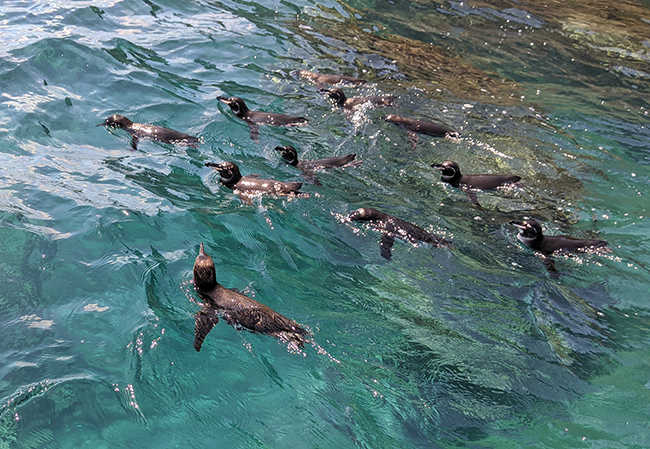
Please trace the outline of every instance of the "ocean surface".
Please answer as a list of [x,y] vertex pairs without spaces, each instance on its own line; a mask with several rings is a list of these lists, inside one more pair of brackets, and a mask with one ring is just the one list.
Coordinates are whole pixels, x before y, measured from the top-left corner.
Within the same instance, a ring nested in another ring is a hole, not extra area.
[[[0,449],[19,448],[539,448],[650,448],[650,4],[648,0],[486,1],[137,0],[1,1],[0,14]],[[194,316],[199,309],[191,272],[201,241],[215,262],[220,283],[238,289],[310,329],[310,342],[297,352],[273,337],[235,329],[222,320],[207,337],[200,352],[193,350]],[[550,277],[540,256],[519,241],[510,220],[538,219],[547,234],[606,239],[612,252],[556,257],[559,278]],[[375,207],[453,241],[448,249],[395,241],[392,262],[380,257],[380,233],[344,217],[359,207]],[[317,86],[293,72],[299,69],[361,77],[371,82],[363,87],[342,86],[348,95],[396,95],[398,106],[345,111],[333,105]],[[244,174],[304,183],[302,196],[241,198],[219,183],[219,175],[203,163],[234,161]],[[431,163],[455,159],[466,173],[513,173],[523,177],[519,186],[477,193],[480,209],[460,190],[443,183]],[[198,149],[142,139],[134,151],[127,131],[95,126],[114,113],[200,137]],[[309,126],[290,128],[261,126],[259,144],[250,139],[247,125],[215,98],[220,95],[242,97],[252,109],[308,117]],[[317,172],[318,184],[284,162],[273,148],[292,144],[305,160],[356,153],[361,166]],[[406,131],[381,119],[388,113],[432,121],[461,132],[458,140],[420,136],[413,150]]]

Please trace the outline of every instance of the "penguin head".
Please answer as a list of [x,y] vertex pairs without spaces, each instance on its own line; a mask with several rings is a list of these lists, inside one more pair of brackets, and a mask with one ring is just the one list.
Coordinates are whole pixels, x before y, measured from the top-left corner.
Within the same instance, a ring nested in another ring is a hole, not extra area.
[[216,271],[214,263],[211,257],[205,253],[203,243],[201,243],[199,253],[195,260],[193,271],[194,286],[200,291],[208,292],[215,288],[218,284],[216,278]]
[[218,100],[227,104],[236,116],[241,117],[245,116],[249,111],[248,107],[242,99],[238,97],[231,97],[229,98],[221,96],[216,97]]
[[106,126],[124,128],[129,127],[134,123],[124,116],[117,114],[113,114],[103,122],[95,126]]
[[327,92],[329,97],[334,100],[336,104],[340,106],[344,105],[347,99],[347,98],[345,94],[342,89],[338,88],[335,88],[331,89],[324,89],[320,91]]
[[510,221],[510,224],[518,228],[519,230],[519,234],[518,238],[523,242],[529,245],[533,242],[537,241],[541,241],[543,238],[543,233],[541,225],[537,221],[530,219],[522,222]]
[[348,218],[351,221],[364,221],[377,220],[385,217],[385,214],[373,208],[360,208],[352,212],[351,212]]
[[236,164],[232,162],[227,161],[219,164],[208,162],[205,163],[205,166],[212,167],[220,173],[221,179],[222,182],[227,185],[230,184],[236,184],[242,177],[239,168]]
[[393,123],[400,127],[411,131],[415,131],[419,130],[419,125],[414,125],[410,122],[415,122],[417,121],[393,114],[388,114],[382,118],[384,120]]
[[276,151],[280,151],[283,158],[291,165],[296,166],[298,162],[297,150],[292,146],[287,145],[287,146],[282,147],[278,146],[274,148]]
[[432,167],[437,169],[441,171],[441,179],[445,182],[449,183],[454,184],[458,183],[462,175],[459,166],[456,162],[452,161],[446,161],[441,164],[431,164]]

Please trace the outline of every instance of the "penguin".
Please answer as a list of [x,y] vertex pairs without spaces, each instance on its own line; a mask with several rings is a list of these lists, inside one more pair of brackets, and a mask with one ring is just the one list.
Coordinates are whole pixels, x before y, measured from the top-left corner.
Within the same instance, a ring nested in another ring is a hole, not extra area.
[[382,96],[354,97],[348,98],[341,88],[334,88],[332,89],[321,89],[321,92],[328,93],[328,96],[335,101],[336,105],[348,109],[353,109],[364,104],[369,103],[375,106],[383,107],[386,106],[396,106],[395,97],[392,95]]
[[479,206],[476,194],[469,189],[473,188],[485,190],[493,190],[503,185],[515,183],[520,181],[522,177],[515,175],[499,175],[487,174],[463,175],[460,170],[459,165],[453,161],[446,161],[442,164],[433,163],[431,166],[441,171],[441,180],[455,187],[459,187],[463,189],[472,203]]
[[206,162],[205,166],[215,168],[220,174],[222,184],[229,188],[240,192],[251,193],[261,192],[276,195],[283,195],[296,194],[302,186],[302,182],[283,182],[271,179],[263,179],[256,176],[258,175],[242,176],[238,166],[232,162],[227,161],[220,164],[210,162]]
[[194,348],[199,352],[207,335],[218,322],[220,315],[229,324],[237,328],[244,328],[254,332],[261,333],[275,337],[295,348],[303,348],[306,341],[307,331],[295,322],[276,312],[269,307],[258,302],[236,291],[226,288],[217,282],[215,265],[211,257],[205,253],[203,243],[201,243],[199,253],[195,260],[193,270],[193,282],[198,295],[203,302],[201,309],[195,316],[195,331]]
[[424,134],[435,137],[442,137],[450,139],[456,139],[460,137],[459,133],[448,128],[428,121],[408,118],[392,114],[390,114],[384,117],[384,120],[395,124],[408,131],[408,138],[413,150],[415,149],[418,141],[418,137],[416,133]]
[[[518,240],[527,246],[541,253],[544,259],[544,264],[552,277],[560,277],[555,268],[553,256],[554,253],[563,251],[577,253],[590,249],[603,248],[609,244],[607,241],[594,239],[580,239],[567,236],[545,236],[539,223],[533,219],[529,219],[522,222],[510,221],[510,224],[518,228],[519,232],[517,236]],[[608,248],[602,251],[606,252]]]
[[195,137],[167,128],[159,126],[136,123],[133,122],[126,117],[118,114],[114,114],[107,118],[104,122],[95,126],[117,127],[126,130],[132,137],[132,147],[135,151],[140,138],[148,138],[160,142],[187,146],[198,149],[199,139]]
[[249,126],[251,139],[256,142],[259,142],[259,125],[280,126],[302,126],[308,124],[308,118],[300,117],[276,113],[270,113],[250,110],[242,99],[238,97],[232,97],[228,98],[219,95],[216,99],[228,105],[235,115],[246,122]]
[[294,147],[289,145],[283,147],[279,146],[275,147],[275,151],[280,151],[283,158],[291,165],[304,170],[314,170],[324,168],[334,168],[343,167],[347,165],[352,165],[356,166],[360,164],[360,161],[354,161],[356,154],[349,154],[344,156],[327,158],[312,160],[298,160],[297,151]]
[[367,83],[367,81],[362,79],[348,76],[341,75],[323,74],[312,72],[305,70],[297,70],[296,73],[303,77],[308,79],[313,82],[317,84],[321,84],[333,85],[340,84],[363,85]]
[[395,238],[401,239],[414,245],[418,242],[428,243],[436,247],[443,247],[448,246],[452,243],[441,237],[434,235],[411,223],[385,213],[373,208],[361,208],[351,212],[348,218],[351,221],[360,221],[369,222],[370,226],[375,230],[382,233],[380,245],[380,250],[381,256],[390,261],[392,257],[391,251]]

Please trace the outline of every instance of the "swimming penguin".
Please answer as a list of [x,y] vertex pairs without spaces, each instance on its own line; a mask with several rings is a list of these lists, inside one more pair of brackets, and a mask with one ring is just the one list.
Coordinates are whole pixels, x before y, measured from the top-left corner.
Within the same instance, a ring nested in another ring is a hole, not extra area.
[[135,151],[140,138],[148,138],[160,142],[188,146],[193,148],[197,148],[199,143],[199,139],[195,137],[167,128],[159,126],[136,123],[133,122],[126,117],[118,114],[114,114],[106,119],[106,121],[95,126],[117,127],[126,130],[132,137],[132,147]]
[[[312,160],[298,160],[297,150],[292,146],[287,145],[283,147],[279,146],[275,147],[275,151],[280,151],[283,158],[291,165],[304,170],[314,170],[322,168],[334,168],[343,167],[349,164],[354,166],[355,164],[351,162],[355,160],[356,154],[349,154],[344,156],[327,158]],[[358,166],[361,161],[355,161]]]
[[211,257],[205,253],[203,243],[201,243],[199,253],[195,260],[193,271],[193,279],[195,288],[203,303],[201,309],[195,316],[195,333],[194,348],[199,351],[207,335],[218,322],[220,316],[224,318],[227,323],[237,328],[244,328],[248,330],[273,336],[297,348],[303,347],[306,340],[307,331],[291,320],[276,312],[270,308],[240,293],[226,288],[217,282],[215,265]]
[[297,70],[296,73],[303,77],[308,79],[313,82],[317,84],[321,84],[334,85],[341,83],[345,84],[360,85],[366,84],[368,82],[365,80],[348,76],[340,75],[323,74],[312,72],[305,70]]
[[407,118],[391,114],[390,114],[384,117],[384,120],[395,124],[408,131],[408,138],[412,148],[415,149],[418,141],[418,137],[416,133],[437,137],[451,138],[455,139],[460,137],[459,133],[448,128],[428,121]]
[[608,245],[608,241],[592,239],[580,239],[567,236],[547,236],[543,235],[542,227],[537,221],[530,219],[522,222],[512,221],[509,222],[520,230],[516,238],[529,247],[542,253],[544,260],[547,269],[554,278],[559,276],[556,270],[554,261],[552,257],[553,253],[561,251],[575,252],[583,252],[588,249],[603,248]]
[[238,97],[229,97],[217,96],[218,100],[227,104],[236,116],[246,122],[249,126],[251,139],[258,143],[259,139],[259,125],[280,126],[300,126],[305,125],[309,122],[307,118],[275,113],[270,113],[250,110],[242,99]]
[[451,243],[443,238],[432,234],[413,224],[393,216],[387,214],[373,208],[361,208],[351,212],[348,218],[351,221],[368,221],[373,229],[382,233],[380,245],[380,253],[386,260],[391,260],[392,256],[391,250],[396,237],[414,245],[418,242],[425,242],[437,247],[449,246]]
[[514,175],[499,175],[487,174],[465,175],[461,174],[459,166],[455,161],[446,161],[442,164],[433,163],[431,166],[441,171],[441,180],[455,187],[459,187],[463,189],[472,203],[478,205],[476,194],[468,189],[472,188],[487,190],[493,190],[503,185],[515,183],[520,181],[521,177]]
[[228,188],[241,192],[252,193],[259,192],[277,195],[288,195],[293,193],[297,193],[302,186],[302,182],[283,182],[271,179],[262,179],[254,175],[246,176],[242,176],[238,166],[232,162],[227,161],[220,164],[210,162],[206,162],[205,166],[213,168],[219,172],[221,177],[221,182]]
[[333,99],[338,106],[348,109],[353,109],[363,104],[369,103],[375,106],[383,107],[384,106],[396,106],[395,97],[392,95],[382,96],[354,97],[348,98],[341,88],[334,88],[332,89],[321,89],[321,92],[326,92],[332,100]]

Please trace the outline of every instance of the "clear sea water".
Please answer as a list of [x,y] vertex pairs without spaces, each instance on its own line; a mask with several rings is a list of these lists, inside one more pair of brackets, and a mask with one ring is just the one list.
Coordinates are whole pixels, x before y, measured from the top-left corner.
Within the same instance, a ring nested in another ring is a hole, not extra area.
[[[648,196],[650,192],[650,5],[647,0],[566,2],[490,1],[178,0],[2,1],[0,10],[0,448],[162,448],[185,447],[264,448],[650,448],[650,228]],[[215,260],[221,284],[239,289],[310,329],[313,341],[297,354],[272,337],[237,331],[222,321],[212,330],[199,354],[193,349],[194,315],[198,310],[190,273],[201,241]],[[245,202],[222,186],[203,162],[233,160],[245,172],[285,180],[304,180],[301,173],[283,162],[273,147],[293,144],[305,159],[356,153],[362,166],[319,173],[320,185],[304,183],[308,198],[258,198]],[[613,252],[557,258],[560,279],[550,277],[538,255],[518,242],[510,220],[535,217],[548,233],[607,239]],[[379,233],[340,218],[362,205],[378,208],[454,241],[448,250],[396,241],[391,263],[379,256]],[[364,77],[372,82],[364,88],[345,88],[349,95],[394,94],[398,107],[361,110],[350,116],[330,104],[316,86],[290,73],[297,68]],[[467,173],[516,173],[524,178],[520,187],[477,194],[483,210],[472,205],[462,192],[442,183],[430,163],[455,159]],[[113,113],[202,137],[198,150],[143,140],[135,152],[127,132],[94,126]],[[254,109],[308,116],[307,128],[261,128],[259,144],[250,140],[247,126],[216,100],[217,95],[240,96]],[[461,131],[459,142],[422,136],[412,151],[406,132],[381,119],[386,112],[430,120]]]

